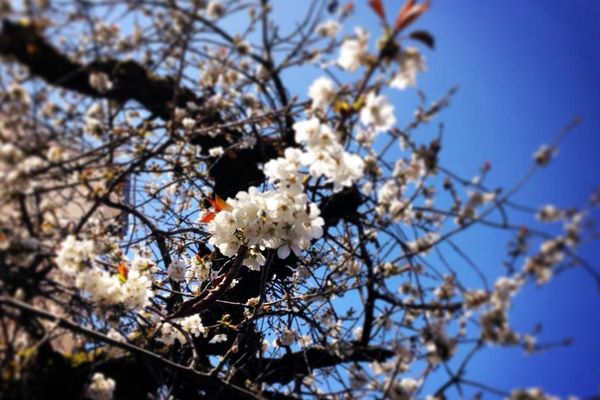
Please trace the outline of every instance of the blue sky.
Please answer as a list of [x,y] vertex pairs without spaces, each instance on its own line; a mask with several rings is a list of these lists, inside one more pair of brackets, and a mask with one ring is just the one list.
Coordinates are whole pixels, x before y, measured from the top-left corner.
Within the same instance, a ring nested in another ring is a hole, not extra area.
[[[531,163],[531,156],[540,144],[546,142],[574,116],[579,115],[583,121],[564,141],[555,162],[535,176],[516,199],[531,206],[550,202],[560,206],[574,206],[584,204],[591,191],[600,186],[598,154],[600,147],[600,55],[597,50],[600,37],[600,2],[592,0],[503,1],[499,2],[471,0],[441,1],[433,1],[432,9],[417,25],[433,33],[438,41],[434,52],[426,52],[429,71],[420,77],[420,88],[433,98],[442,94],[449,86],[458,85],[460,89],[451,106],[440,118],[446,129],[442,162],[465,176],[472,176],[485,159],[494,165],[488,183],[503,186],[515,181]],[[556,348],[534,356],[524,356],[522,350],[490,349],[479,355],[468,371],[472,377],[505,389],[518,386],[542,386],[552,393],[563,396],[574,394],[584,397],[597,393],[600,388],[600,320],[596,311],[600,306],[600,293],[597,286],[587,273],[578,269],[569,271],[543,288],[529,287],[517,297],[511,318],[518,330],[530,331],[537,321],[544,323],[540,342],[552,342],[567,337],[574,338],[573,346]],[[471,244],[470,253],[478,262],[497,270],[505,239],[487,233]],[[376,23],[362,2],[358,1],[357,22],[375,29]],[[597,243],[583,247],[583,254],[597,266],[600,253]],[[387,0],[386,5],[391,12],[398,2]],[[402,107],[401,99],[395,106]]]
[[[458,85],[460,89],[451,106],[436,120],[445,124],[444,150],[441,159],[444,164],[463,176],[472,177],[484,161],[490,161],[493,167],[487,184],[505,187],[516,181],[530,165],[533,152],[576,116],[582,117],[582,123],[563,141],[556,161],[536,175],[516,197],[519,202],[534,206],[549,203],[562,207],[583,205],[593,190],[600,186],[600,171],[597,154],[600,149],[600,55],[597,50],[600,37],[600,1],[588,0],[501,1],[462,0],[433,2],[432,10],[417,24],[418,28],[429,30],[438,39],[435,51],[425,51],[430,70],[419,77],[419,86],[432,100],[444,94],[450,86]],[[468,371],[471,378],[505,390],[517,387],[542,386],[551,393],[562,396],[574,394],[585,398],[597,393],[600,388],[600,321],[596,310],[600,308],[600,291],[596,284],[582,268],[568,271],[544,287],[528,286],[517,298],[510,317],[515,329],[529,333],[539,321],[544,325],[538,340],[542,343],[556,342],[568,337],[575,339],[570,347],[560,347],[532,356],[526,356],[521,349],[489,349],[478,355]],[[501,272],[500,262],[505,254],[507,236],[488,231],[463,238],[473,259],[486,267],[486,274],[493,276]],[[348,21],[347,26],[362,25],[374,32],[380,32],[376,18],[363,1],[357,0],[355,16]],[[416,94],[409,91],[393,97],[401,126],[414,107]],[[300,2],[277,0],[274,5],[292,23]],[[596,243],[582,247],[582,254],[595,265],[599,266],[600,250]],[[304,94],[311,78],[295,79],[290,91]],[[389,13],[398,8],[402,2],[389,0],[384,2]]]
[[[597,152],[600,147],[600,91],[600,56],[597,44],[600,38],[600,2],[591,0],[500,1],[435,1],[430,12],[419,25],[430,30],[438,40],[437,49],[428,55],[430,71],[421,78],[423,90],[433,94],[452,84],[458,84],[461,88],[452,106],[441,118],[446,126],[444,162],[467,175],[484,160],[491,160],[493,167],[490,182],[507,184],[517,179],[530,162],[532,152],[577,114],[584,120],[563,142],[556,162],[540,172],[516,198],[522,202],[533,205],[551,202],[560,206],[572,206],[584,203],[589,193],[600,185],[600,172]],[[582,269],[569,271],[543,288],[529,287],[517,298],[512,317],[516,327],[527,331],[537,321],[544,323],[540,341],[555,341],[565,337],[574,337],[573,346],[566,348],[557,348],[535,356],[523,356],[521,350],[490,350],[480,355],[469,371],[473,376],[503,388],[539,385],[558,395],[576,394],[583,397],[596,394],[600,386],[600,321],[596,311],[600,305],[599,288]],[[496,242],[490,236],[483,248],[475,250],[475,258],[485,263]],[[600,253],[597,243],[583,248],[584,255],[597,266]]]

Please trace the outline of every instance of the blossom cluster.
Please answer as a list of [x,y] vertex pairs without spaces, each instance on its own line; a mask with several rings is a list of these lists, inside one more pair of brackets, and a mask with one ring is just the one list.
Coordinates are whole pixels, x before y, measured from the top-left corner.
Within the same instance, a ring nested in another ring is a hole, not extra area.
[[129,263],[121,262],[113,273],[107,271],[97,259],[101,254],[98,244],[92,240],[80,240],[69,234],[62,243],[56,257],[56,263],[65,276],[73,282],[74,286],[88,295],[91,300],[102,306],[108,306],[121,305],[128,309],[134,309],[146,306],[153,293],[151,287],[152,283],[150,278],[147,274],[150,263],[146,260],[136,259]]
[[320,211],[316,205],[308,202],[306,194],[283,190],[276,190],[261,192],[252,186],[248,191],[239,192],[234,199],[227,200],[232,210],[224,210],[218,213],[214,220],[209,223],[208,230],[212,235],[208,242],[217,247],[222,254],[230,257],[236,255],[241,245],[245,244],[250,247],[243,264],[252,269],[257,269],[267,261],[260,250],[267,249],[277,249],[277,253],[280,258],[286,258],[292,250],[297,256],[304,250],[308,248],[312,239],[319,238],[322,234],[323,219],[319,217]]
[[194,337],[206,336],[208,332],[206,328],[205,328],[199,315],[194,315],[175,321],[172,323],[165,323],[160,326],[158,340],[169,347],[177,342],[181,344],[185,343],[186,339],[184,333],[186,333]]
[[[408,87],[416,86],[416,77],[418,73],[426,70],[426,66],[424,57],[418,49],[414,47],[409,47],[394,53],[393,59],[398,65],[398,70],[393,74],[389,83],[391,87],[402,90]],[[368,49],[369,33],[361,27],[356,27],[354,37],[346,38],[342,43],[337,61],[337,64],[343,69],[351,73],[356,71],[363,65],[367,64],[369,57]]]
[[512,330],[508,321],[508,310],[511,306],[512,302],[511,300],[522,286],[524,282],[522,278],[517,278],[501,277],[495,282],[494,289],[489,298],[489,309],[483,313],[480,320],[482,328],[482,338],[490,342],[509,345],[517,342],[519,338],[517,333]]
[[[565,234],[550,238],[542,242],[537,253],[526,258],[523,267],[524,272],[535,276],[537,284],[543,284],[548,282],[553,274],[553,267],[563,261],[570,252],[575,250],[580,241],[583,217],[581,213],[576,213],[566,220],[564,227]],[[537,216],[544,221],[552,221],[561,219],[561,212],[550,206],[545,206]]]
[[[313,118],[295,123],[294,126],[296,142],[304,145],[304,153],[296,150],[286,155],[286,160],[293,165],[306,166],[310,175],[317,178],[324,177],[328,183],[332,183],[334,193],[344,188],[350,186],[364,175],[364,162],[358,155],[347,152],[342,145],[338,134],[326,124],[321,123],[319,119]],[[279,179],[278,174],[267,175],[272,179]]]

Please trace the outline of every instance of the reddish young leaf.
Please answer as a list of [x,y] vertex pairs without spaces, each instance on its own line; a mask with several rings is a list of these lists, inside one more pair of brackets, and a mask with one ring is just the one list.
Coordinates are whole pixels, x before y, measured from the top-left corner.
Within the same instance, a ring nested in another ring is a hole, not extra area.
[[128,268],[127,268],[125,263],[121,263],[117,265],[118,276],[121,281],[123,282],[127,280],[128,276]]
[[214,199],[210,199],[208,200],[212,207],[214,208],[216,212],[219,212],[223,210],[231,210],[231,206],[224,200],[217,195],[216,194]]
[[211,221],[215,218],[216,214],[223,210],[231,210],[231,206],[224,200],[217,195],[216,194],[214,199],[208,199],[208,201],[212,207],[214,211],[209,210],[205,210],[203,214],[199,220],[202,223],[207,223]]
[[395,26],[397,26],[400,19],[404,18],[404,17],[415,4],[417,0],[406,0],[405,4],[403,6],[399,11],[396,21]]
[[368,3],[369,5],[373,10],[382,20],[383,21],[385,21],[385,10],[381,0],[369,0]]
[[397,33],[401,31],[418,19],[422,15],[427,11],[430,6],[431,2],[430,0],[426,0],[425,2],[420,4],[416,4],[416,0],[407,0],[407,1],[400,11],[396,20],[394,27],[394,33]]
[[200,217],[199,222],[204,223],[208,223],[212,221],[215,218],[216,214],[216,213],[211,211],[205,210],[202,216]]

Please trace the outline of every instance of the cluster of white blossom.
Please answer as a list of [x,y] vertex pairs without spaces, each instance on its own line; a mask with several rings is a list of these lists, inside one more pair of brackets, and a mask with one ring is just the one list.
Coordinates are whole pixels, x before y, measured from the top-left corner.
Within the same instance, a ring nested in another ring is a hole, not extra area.
[[144,307],[148,302],[153,293],[151,287],[152,283],[146,267],[149,263],[136,260],[130,263],[122,262],[114,273],[107,271],[95,259],[102,254],[93,240],[79,240],[72,235],[68,235],[61,245],[56,258],[57,265],[67,278],[71,280],[76,287],[87,294],[92,301],[104,306],[121,305],[128,309],[134,309]]
[[407,243],[407,246],[411,253],[415,254],[422,253],[427,253],[440,239],[441,235],[437,232],[429,232],[424,235],[414,240]]
[[486,192],[484,193],[477,191],[469,193],[468,199],[463,207],[459,211],[455,221],[458,224],[463,224],[469,221],[471,221],[477,218],[477,208],[485,204],[492,202],[496,199],[496,192]]
[[184,277],[187,284],[190,285],[200,284],[208,279],[211,275],[211,271],[212,263],[208,261],[197,255],[190,259],[188,263],[188,267],[185,271]]
[[65,274],[74,275],[79,271],[85,268],[87,263],[95,258],[97,254],[96,245],[94,241],[90,240],[79,240],[73,235],[68,235],[62,242],[56,258],[56,262],[58,266]]
[[75,285],[80,289],[89,294],[91,299],[101,305],[122,305],[129,309],[135,309],[147,305],[149,299],[152,295],[151,286],[151,280],[144,274],[140,271],[134,270],[129,270],[126,278],[118,274],[112,274],[105,270],[99,268],[95,268],[85,272],[77,273]]
[[[378,216],[382,217],[389,215],[392,222],[403,222],[408,224],[412,222],[414,218],[414,214],[412,202],[407,198],[403,198],[407,184],[412,183],[418,186],[422,184],[421,180],[427,175],[427,170],[425,166],[423,158],[413,153],[409,163],[402,158],[396,161],[391,178],[384,181],[377,192],[377,203],[375,210]],[[368,187],[362,187],[366,194],[372,191],[372,187],[369,183]]]
[[[416,78],[418,73],[426,70],[425,60],[418,48],[410,47],[398,51],[394,58],[398,65],[399,69],[392,76],[390,83],[390,87],[402,90],[407,88],[416,86]],[[369,33],[362,28],[358,27],[355,30],[355,36],[344,40],[342,44],[338,58],[337,63],[341,68],[349,72],[355,72],[361,65],[365,65],[369,57],[368,48]]]
[[390,215],[393,221],[399,221],[410,222],[412,215],[412,204],[407,200],[402,198],[403,188],[398,184],[396,180],[387,180],[380,188],[377,193],[377,205],[375,209],[379,216]]
[[543,222],[553,222],[558,221],[564,217],[564,213],[551,204],[549,204],[540,208],[536,214],[537,219]]
[[398,381],[395,381],[391,383],[389,394],[389,398],[393,400],[411,400],[414,398],[413,395],[419,388],[421,386],[422,382],[419,380],[411,378],[403,378]]
[[99,135],[104,129],[104,125],[103,121],[105,117],[104,111],[102,107],[99,103],[94,103],[86,110],[85,117],[85,128],[87,132],[93,135]]
[[504,277],[500,277],[495,283],[493,292],[489,298],[489,309],[483,313],[480,320],[483,339],[489,342],[508,345],[517,343],[518,339],[518,334],[513,331],[508,322],[508,310],[512,304],[511,300],[524,283],[523,279],[519,277],[514,278]]
[[350,72],[355,72],[365,61],[368,55],[367,47],[370,34],[365,29],[358,27],[355,30],[355,38],[347,38],[342,44],[337,62],[340,67]]
[[206,12],[208,17],[212,19],[216,19],[221,18],[224,14],[225,12],[225,8],[221,2],[217,0],[212,0],[214,1],[210,1],[206,7]]
[[308,90],[308,97],[312,100],[312,109],[324,109],[332,103],[335,98],[336,94],[335,84],[329,79],[324,77],[320,77],[314,81]]
[[[540,244],[539,252],[527,258],[523,266],[523,271],[527,273],[535,275],[538,284],[543,284],[549,281],[553,274],[553,267],[563,261],[570,251],[574,251],[580,240],[580,234],[583,218],[582,214],[576,212],[565,224],[565,234],[548,239]],[[546,221],[555,220],[561,218],[562,214],[555,209],[547,206],[542,211],[540,218]]]
[[414,355],[409,351],[403,348],[399,348],[395,357],[382,362],[373,362],[369,364],[370,370],[375,376],[380,376],[384,379],[372,381],[366,374],[364,370],[353,368],[349,370],[351,386],[356,389],[361,388],[368,384],[372,386],[376,386],[381,390],[387,392],[390,399],[405,400],[409,400],[413,398],[413,394],[422,386],[422,379],[404,378],[397,380],[392,378],[393,376],[403,374],[410,370]]
[[422,72],[426,70],[425,60],[420,52],[417,48],[411,47],[400,52],[397,61],[399,65],[400,69],[393,77],[390,86],[401,90],[410,87],[416,86],[416,77],[418,72]]
[[200,316],[197,314],[179,320],[175,320],[171,323],[164,323],[160,326],[158,340],[164,344],[170,346],[178,342],[178,343],[183,344],[186,340],[184,332],[194,337],[206,336],[208,334],[208,330],[203,324]]
[[297,255],[310,246],[310,240],[321,237],[322,231],[323,219],[319,217],[320,211],[316,205],[308,202],[306,194],[297,192],[297,188],[294,184],[289,192],[283,184],[277,190],[261,192],[252,186],[248,191],[239,192],[234,199],[227,200],[232,210],[224,210],[218,213],[208,226],[208,230],[212,235],[208,242],[218,248],[223,255],[231,257],[236,255],[241,245],[245,244],[250,247],[242,264],[252,269],[257,269],[264,264],[266,260],[260,250],[267,249],[277,249],[277,253],[280,258],[286,258],[292,250]]
[[351,185],[363,176],[365,166],[364,162],[358,155],[347,152],[340,142],[338,134],[327,125],[322,123],[317,117],[294,123],[295,141],[304,146],[304,152],[295,151],[293,155],[294,162],[307,167],[311,177],[325,177],[328,183],[332,183],[334,192]]
[[396,120],[394,113],[394,108],[386,96],[380,95],[370,92],[366,98],[366,104],[361,110],[360,115],[360,119],[363,124],[373,129],[376,133],[378,132],[387,131],[394,127]]

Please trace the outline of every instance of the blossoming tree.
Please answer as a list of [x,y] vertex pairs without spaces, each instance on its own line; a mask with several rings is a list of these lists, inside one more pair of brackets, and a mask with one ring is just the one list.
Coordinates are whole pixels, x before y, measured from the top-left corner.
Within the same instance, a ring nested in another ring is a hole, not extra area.
[[[530,172],[511,189],[494,189],[485,180],[491,165],[484,164],[474,179],[463,179],[438,162],[443,135],[427,139],[416,133],[447,107],[454,90],[428,105],[423,95],[411,121],[400,122],[388,93],[414,87],[434,43],[432,34],[412,28],[430,4],[411,0],[390,10],[377,0],[368,3],[381,24],[380,32],[347,25],[353,3],[313,0],[292,28],[279,28],[276,14],[284,2],[263,0],[119,1],[39,1],[1,2],[0,180],[2,184],[0,226],[0,349],[1,392],[8,398],[174,399],[409,398],[441,399],[478,391],[518,399],[550,399],[540,389],[519,389],[506,393],[470,380],[465,370],[475,353],[489,345],[537,347],[534,335],[512,330],[508,310],[522,285],[543,284],[567,266],[581,266],[597,279],[595,270],[577,254],[577,245],[590,238],[588,211],[547,206],[529,211],[542,221],[563,224],[559,234],[513,223],[514,196],[532,172],[550,162],[563,132],[535,154]],[[454,238],[474,228],[506,231],[512,235],[506,260],[498,260],[495,283],[469,257],[469,249],[458,247]],[[300,93],[290,91],[290,84],[308,71],[319,71]],[[465,263],[482,277],[478,287],[462,282]],[[447,251],[458,255],[463,263],[454,265],[443,256]]]

